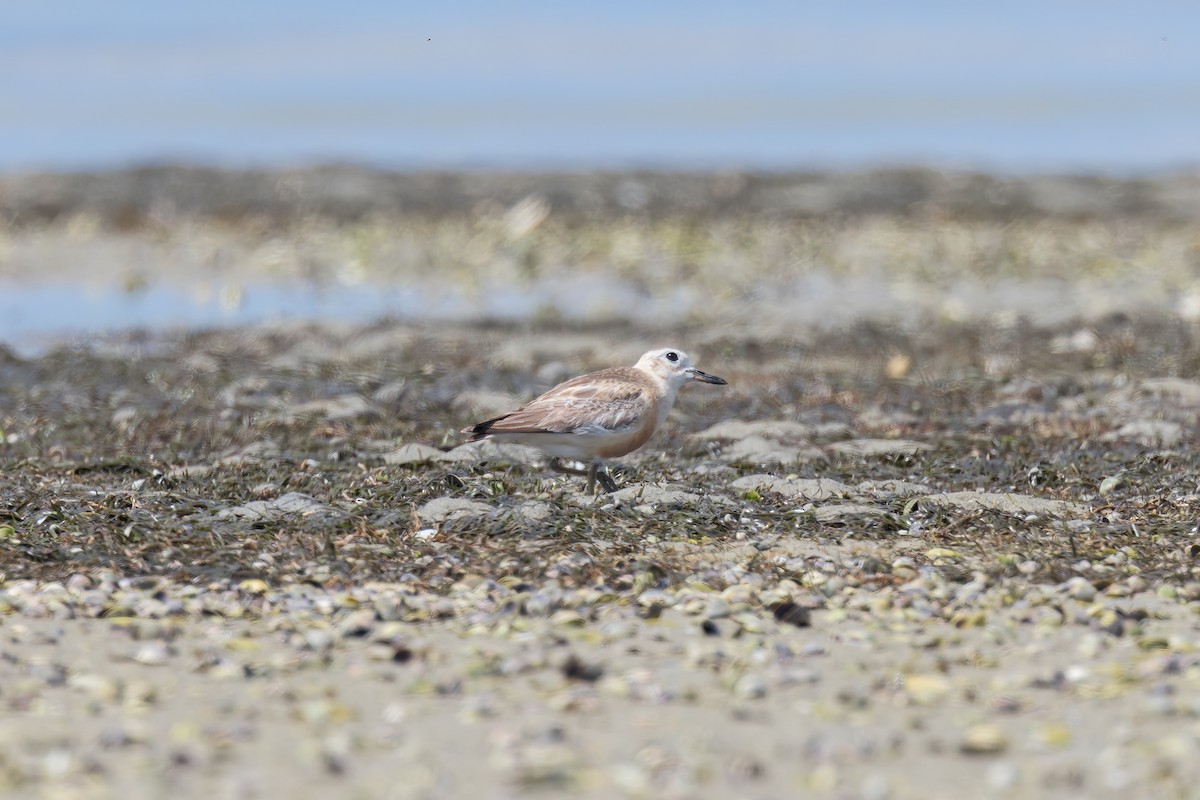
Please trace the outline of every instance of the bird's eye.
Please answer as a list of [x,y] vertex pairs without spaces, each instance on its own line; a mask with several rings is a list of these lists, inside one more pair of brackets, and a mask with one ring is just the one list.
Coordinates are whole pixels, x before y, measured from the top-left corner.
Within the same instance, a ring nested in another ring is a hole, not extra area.
[[678,362],[679,356],[676,352],[672,351],[665,354],[665,358],[671,363]]

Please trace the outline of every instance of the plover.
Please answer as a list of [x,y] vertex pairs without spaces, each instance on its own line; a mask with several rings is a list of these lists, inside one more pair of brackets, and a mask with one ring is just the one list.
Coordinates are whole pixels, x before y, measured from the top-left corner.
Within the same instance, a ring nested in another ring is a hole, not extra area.
[[[725,386],[727,380],[695,369],[687,353],[675,348],[662,348],[645,353],[634,366],[604,369],[563,382],[517,410],[463,429],[475,441],[486,439],[532,446],[551,456],[550,467],[561,473],[588,476],[587,491],[592,493],[598,479],[605,492],[616,491],[616,485],[604,466],[603,459],[624,456],[645,444],[666,419],[682,386],[692,381]],[[569,466],[561,460],[567,459],[588,464],[586,469]]]

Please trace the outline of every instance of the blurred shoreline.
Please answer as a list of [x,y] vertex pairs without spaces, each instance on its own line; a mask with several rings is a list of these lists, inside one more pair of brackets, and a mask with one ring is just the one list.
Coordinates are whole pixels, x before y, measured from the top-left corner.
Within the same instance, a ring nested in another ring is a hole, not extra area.
[[396,173],[342,165],[293,170],[231,171],[175,166],[103,172],[0,176],[0,340],[23,351],[104,331],[197,329],[281,322],[361,323],[384,319],[429,323],[515,322],[558,325],[752,326],[764,334],[845,328],[866,321],[910,330],[930,322],[1025,321],[1044,326],[1084,325],[1119,314],[1200,321],[1200,172],[1136,179],[1075,176],[1008,178],[916,168],[841,173],[643,172],[518,173],[500,172]]
[[1200,219],[1200,168],[1135,178],[1082,174],[1007,176],[919,167],[884,168],[855,171],[507,171],[500,170],[394,171],[347,165],[331,165],[289,169],[236,170],[178,165],[87,172],[0,173],[0,219],[9,226],[56,221],[74,214],[90,214],[107,224],[127,226],[173,218],[209,217],[232,220],[252,215],[278,221],[314,216],[350,222],[372,214],[430,216],[471,214],[492,203],[508,207],[531,195],[544,198],[557,214],[588,216],[753,215],[802,218],[856,215],[884,215],[912,218],[1030,219],[1040,217],[1153,219],[1179,222]]

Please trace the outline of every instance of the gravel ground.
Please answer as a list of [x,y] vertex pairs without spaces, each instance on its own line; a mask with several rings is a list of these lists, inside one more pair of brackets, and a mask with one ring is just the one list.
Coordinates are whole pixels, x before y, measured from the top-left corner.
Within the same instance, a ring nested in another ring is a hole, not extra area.
[[[550,317],[510,324],[280,324],[241,329],[110,334],[26,354],[0,350],[0,792],[12,797],[746,797],[750,798],[1191,797],[1200,774],[1200,455],[1200,326],[1169,305],[1043,323],[1017,313],[924,317],[918,326],[862,319],[838,326],[778,318],[759,326],[696,316],[593,326]],[[620,463],[619,492],[592,498],[525,448],[463,443],[457,430],[580,371],[631,362],[650,346],[671,343],[730,384],[683,392],[664,432]],[[1089,252],[1059,279],[1095,278],[1088,227],[1057,220],[1040,230],[1039,259],[1064,240]],[[1185,288],[1189,235],[1175,226],[1149,280]],[[47,242],[65,231],[12,229],[16,240]],[[1161,241],[1146,222],[1131,253]],[[720,295],[750,318],[754,298]],[[900,230],[874,220],[877,246]],[[636,269],[659,276],[663,263],[649,260]],[[923,226],[906,245],[937,239]]]

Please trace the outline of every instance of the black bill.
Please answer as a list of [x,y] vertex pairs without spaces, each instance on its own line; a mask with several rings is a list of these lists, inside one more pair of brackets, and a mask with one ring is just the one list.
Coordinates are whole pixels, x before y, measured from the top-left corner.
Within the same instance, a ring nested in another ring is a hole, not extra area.
[[710,374],[694,368],[687,370],[692,379],[703,382],[716,385],[726,385],[727,381],[720,377]]

